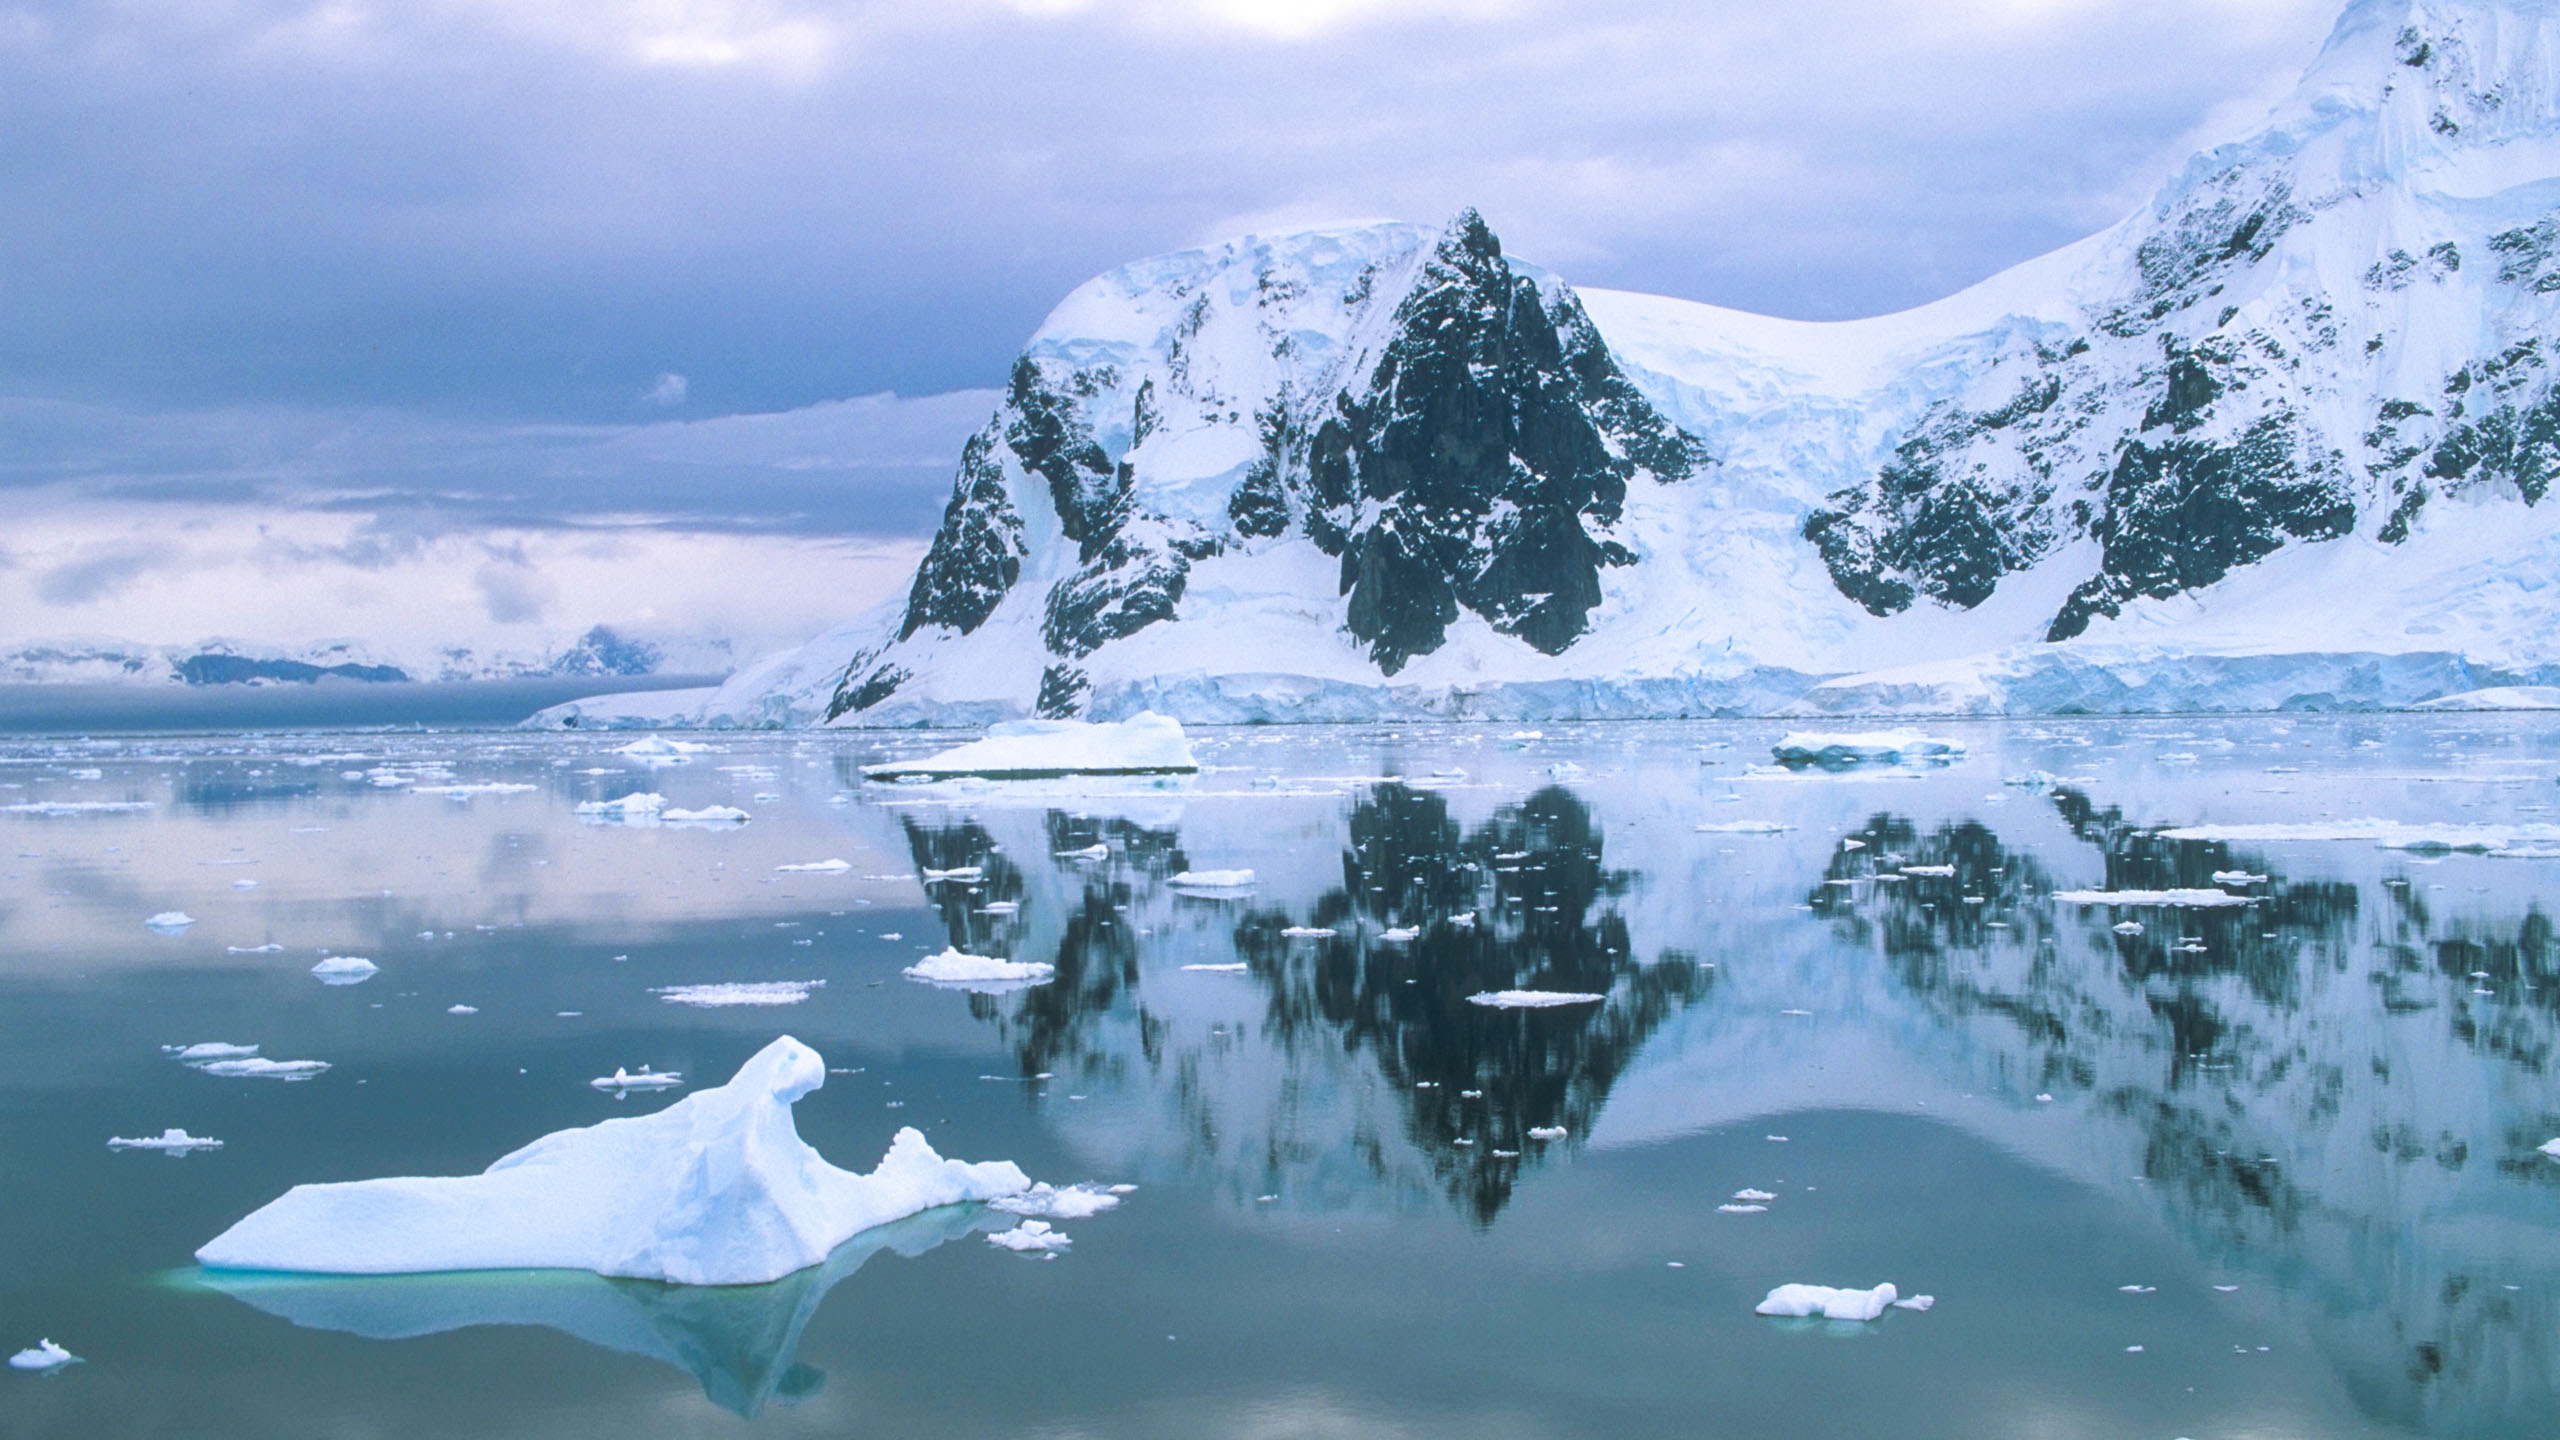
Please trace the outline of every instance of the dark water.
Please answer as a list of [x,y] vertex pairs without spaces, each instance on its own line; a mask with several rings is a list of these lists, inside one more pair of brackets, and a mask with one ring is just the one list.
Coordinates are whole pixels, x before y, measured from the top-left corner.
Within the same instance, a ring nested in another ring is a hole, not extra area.
[[[2535,1148],[2560,1134],[2560,944],[2549,921],[2560,739],[2544,721],[2462,718],[1949,726],[1972,754],[1930,770],[1765,773],[1773,725],[1212,732],[1196,783],[861,788],[854,767],[924,738],[733,736],[678,767],[644,770],[601,737],[445,736],[18,742],[1,751],[0,805],[149,805],[0,819],[0,1352],[55,1337],[86,1361],[49,1378],[0,1371],[0,1435],[1244,1435],[2544,1436],[2560,1394],[2560,1166]],[[839,1073],[796,1108],[801,1133],[837,1163],[867,1169],[900,1125],[922,1126],[943,1153],[1139,1189],[1046,1262],[984,1243],[1009,1217],[939,1211],[857,1239],[827,1265],[764,1288],[687,1289],[548,1272],[326,1281],[198,1273],[192,1248],[295,1182],[468,1171],[544,1132],[673,1103],[597,1094],[586,1079],[642,1063],[716,1081],[779,1032],[809,1041]],[[2465,827],[2432,837],[2511,853],[2166,838],[2163,826],[2365,820]],[[1776,1284],[1890,1282],[1940,1303],[1870,1325],[1766,1321],[1750,1310]],[[943,944],[1056,964],[1054,983],[998,997],[931,989],[897,972]],[[730,830],[584,825],[570,807],[640,789],[754,812]],[[334,1066],[306,1084],[212,1077],[158,1048],[212,1039]],[[801,1005],[704,1011],[663,1003],[652,986],[822,978]],[[2056,891],[2204,888],[2232,870],[2257,904],[2216,910],[2076,906]],[[1603,992],[1604,1004],[1517,1013],[1466,1000],[1507,987]],[[173,1125],[227,1143],[180,1159],[104,1146]],[[1241,899],[1179,894],[1177,872],[1253,868]],[[323,952],[373,957],[373,980],[328,988],[306,973]],[[456,798],[417,789],[491,781],[533,787]],[[1720,1212],[1745,1187],[1774,1194],[1765,1213]],[[173,908],[198,918],[176,936],[140,924]],[[915,879],[972,864],[975,885]],[[835,857],[845,874],[776,871]]]

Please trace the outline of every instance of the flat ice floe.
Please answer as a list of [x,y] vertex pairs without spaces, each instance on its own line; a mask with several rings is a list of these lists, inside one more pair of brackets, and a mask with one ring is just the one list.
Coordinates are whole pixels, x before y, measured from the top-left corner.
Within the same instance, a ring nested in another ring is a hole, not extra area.
[[709,750],[709,744],[669,739],[661,736],[651,735],[617,748],[613,753],[627,758],[655,764],[681,764],[691,755]]
[[411,787],[410,794],[430,795],[456,799],[468,799],[483,795],[509,795],[535,792],[539,787],[530,783],[510,782],[476,782]]
[[36,818],[64,818],[89,814],[137,813],[154,809],[154,801],[106,802],[87,801],[79,802],[44,801],[15,803],[0,807],[0,814]]
[[1250,869],[1220,869],[1216,870],[1187,870],[1174,875],[1166,882],[1171,888],[1181,891],[1214,893],[1240,891],[1253,888],[1256,883],[1256,872]]
[[225,946],[226,953],[237,954],[266,954],[281,953],[285,947],[279,943],[271,942],[253,946]]
[[2257,904],[2255,897],[2232,894],[2223,890],[2178,888],[2158,890],[2116,890],[2056,891],[2051,898],[2061,904],[2092,906],[2102,905],[2201,908],[2223,908]]
[[1835,1288],[1808,1284],[1787,1284],[1773,1288],[1754,1310],[1758,1315],[1780,1317],[1812,1317],[1863,1322],[1880,1318],[1889,1307],[1923,1311],[1934,1305],[1934,1296],[1918,1296],[1902,1299],[1893,1283],[1884,1283],[1867,1290]]
[[1951,759],[1965,753],[1965,743],[1907,730],[1857,732],[1791,732],[1773,745],[1773,756],[1780,764],[1833,766],[1866,763],[1892,763],[1910,759]]
[[193,1064],[206,1061],[253,1056],[259,1052],[259,1045],[243,1045],[226,1042],[200,1042],[182,1046],[161,1046],[163,1053],[184,1063]]
[[1109,724],[1047,719],[1005,722],[991,726],[983,739],[912,761],[883,762],[862,767],[864,777],[875,780],[983,778],[988,779],[1038,779],[1077,775],[1149,775],[1194,773],[1199,769],[1179,722],[1152,712],[1142,712],[1124,721]]
[[23,1371],[48,1372],[71,1364],[80,1363],[80,1359],[48,1337],[41,1340],[37,1346],[24,1349],[12,1355],[8,1362],[11,1368]]
[[777,873],[808,874],[842,874],[851,871],[850,863],[838,857],[819,861],[781,864],[774,867]]
[[338,1274],[385,1274],[512,1269],[567,1269],[692,1285],[749,1285],[769,1282],[815,1264],[855,1234],[932,1208],[1023,1194],[1031,1182],[1012,1162],[966,1163],[943,1158],[912,1128],[900,1130],[879,1166],[867,1176],[836,1169],[797,1135],[790,1106],[823,1084],[826,1066],[818,1053],[786,1035],[759,1051],[726,1085],[697,1092],[656,1113],[556,1132],[503,1157],[478,1176],[387,1179],[299,1186],[233,1225],[195,1256],[207,1268]]
[[311,967],[310,973],[327,985],[340,986],[361,983],[373,977],[380,968],[367,958],[351,956],[331,956],[323,959]]
[[989,1208],[1019,1216],[1063,1220],[1084,1219],[1117,1207],[1121,1197],[1107,1188],[1091,1185],[1076,1185],[1060,1188],[1040,1182],[1019,1195],[995,1199]]
[[2556,1160],[2560,1160],[2560,1137],[2556,1137],[2538,1147],[2539,1152]]
[[589,1082],[593,1088],[612,1091],[672,1089],[683,1084],[681,1072],[657,1072],[645,1065],[638,1072],[632,1072],[619,1067],[611,1076],[597,1077]]
[[1248,973],[1250,968],[1248,962],[1186,963],[1179,968],[1186,973],[1235,974],[1239,975]]
[[1793,827],[1783,823],[1760,820],[1742,820],[1738,821],[1702,823],[1694,827],[1696,834],[1774,835],[1786,832]]
[[752,818],[749,812],[736,807],[714,805],[693,809],[669,808],[661,811],[658,817],[663,824],[708,827],[746,824]]
[[1478,992],[1467,997],[1470,1004],[1495,1008],[1544,1008],[1603,1003],[1607,996],[1596,993],[1516,989],[1494,992]]
[[2560,825],[2542,822],[2503,824],[2412,824],[2367,818],[2330,821],[2188,826],[2159,831],[2163,838],[2245,844],[2337,841],[2370,843],[2379,848],[2418,852],[2469,853],[2508,858],[2560,858]]
[[1056,1230],[1047,1222],[1036,1219],[1025,1219],[1013,1229],[987,1235],[988,1243],[1019,1253],[1054,1253],[1068,1248],[1072,1242],[1069,1236]]
[[173,932],[190,927],[197,922],[194,917],[182,911],[164,911],[146,918],[142,923],[148,928],[165,932]]
[[610,801],[583,802],[574,807],[574,815],[600,823],[651,824],[659,822],[666,803],[663,795],[653,792],[635,792]]
[[701,1008],[720,1008],[791,1005],[801,1003],[826,982],[822,979],[760,982],[726,982],[659,987],[652,991],[664,1002]]
[[191,1063],[192,1067],[206,1074],[230,1078],[267,1078],[293,1082],[311,1079],[331,1069],[329,1062],[310,1060],[275,1060],[254,1056],[242,1058],[209,1060]]
[[988,992],[999,992],[1047,983],[1054,977],[1054,966],[1045,962],[1017,961],[968,954],[948,946],[943,952],[923,959],[900,972],[908,979],[938,986]]
[[106,1142],[109,1149],[158,1151],[180,1157],[194,1150],[222,1148],[224,1142],[215,1138],[192,1136],[182,1128],[166,1128],[157,1137],[112,1137]]

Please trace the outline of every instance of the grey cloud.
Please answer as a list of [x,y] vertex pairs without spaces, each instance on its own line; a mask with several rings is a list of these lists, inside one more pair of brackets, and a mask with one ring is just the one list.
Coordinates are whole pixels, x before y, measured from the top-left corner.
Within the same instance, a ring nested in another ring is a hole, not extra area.
[[542,620],[558,597],[557,587],[544,578],[519,551],[511,555],[498,554],[474,572],[474,584],[482,596],[488,619],[495,624],[512,624]]
[[106,546],[50,569],[36,579],[35,592],[45,603],[61,606],[81,605],[107,597],[143,576],[177,563],[176,557],[160,549],[141,546]]
[[693,411],[772,411],[869,390],[929,392],[997,382],[1018,343],[1063,292],[1098,270],[1268,216],[1440,215],[1477,203],[1516,250],[1583,283],[1649,289],[1801,317],[1838,317],[1918,303],[2108,223],[2162,175],[2215,107],[2308,59],[2337,0],[2190,0],[2054,5],[1877,0],[1522,0],[1478,21],[1415,11],[1290,42],[1170,19],[1165,4],[1030,16],[1003,5],[387,3],[347,0],[324,26],[297,0],[257,0],[187,11],[36,0],[0,31],[0,277],[0,388],[146,408],[271,404],[618,421],[650,413],[655,376],[682,373]]

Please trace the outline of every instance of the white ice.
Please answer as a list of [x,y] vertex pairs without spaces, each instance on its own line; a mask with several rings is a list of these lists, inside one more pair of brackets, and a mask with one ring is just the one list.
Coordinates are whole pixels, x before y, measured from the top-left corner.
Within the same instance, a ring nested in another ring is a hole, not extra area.
[[902,970],[904,977],[928,984],[990,992],[1029,987],[1047,982],[1055,975],[1052,964],[966,954],[951,946]]
[[1286,926],[1280,932],[1284,938],[1301,939],[1317,939],[1332,938],[1337,935],[1337,931],[1330,927],[1304,926]]
[[163,1053],[186,1063],[252,1056],[259,1052],[259,1045],[242,1045],[225,1042],[201,1042],[183,1046],[161,1046]]
[[1256,873],[1250,869],[1217,869],[1180,872],[1171,877],[1167,884],[1178,890],[1211,891],[1232,891],[1250,888],[1256,884]]
[[17,1352],[10,1357],[9,1364],[14,1370],[41,1372],[50,1371],[79,1362],[78,1358],[49,1338],[45,1338],[36,1346]]
[[2257,903],[2252,897],[2233,895],[2225,891],[2205,889],[2167,889],[2163,890],[2077,891],[2057,891],[2051,896],[2056,902],[2074,905],[2098,905],[2215,908],[2242,906]]
[[657,1072],[645,1065],[639,1071],[631,1072],[618,1066],[613,1075],[590,1080],[591,1087],[601,1090],[648,1090],[673,1088],[683,1084],[681,1072]]
[[707,750],[712,747],[704,743],[673,740],[661,736],[651,735],[619,747],[614,753],[631,758],[655,761],[677,760],[689,755]]
[[1568,1132],[1565,1126],[1539,1126],[1529,1128],[1526,1132],[1529,1138],[1542,1141],[1551,1141],[1564,1139]]
[[654,823],[661,818],[660,813],[665,807],[665,797],[655,792],[635,792],[610,801],[582,802],[575,807],[574,814],[604,823]]
[[1182,971],[1194,973],[1234,974],[1244,974],[1249,972],[1249,965],[1245,962],[1221,962],[1219,963],[1200,963],[1186,964],[1180,967]]
[[841,874],[851,870],[850,863],[838,857],[819,861],[781,864],[775,867],[776,873]]
[[196,923],[195,918],[182,911],[167,911],[152,915],[143,922],[146,927],[163,931],[182,930]]
[[988,1243],[1020,1253],[1056,1252],[1068,1248],[1072,1243],[1070,1238],[1044,1221],[1036,1219],[1025,1219],[1012,1230],[988,1234]]
[[1773,1288],[1754,1311],[1764,1316],[1793,1317],[1821,1317],[1835,1320],[1870,1321],[1878,1318],[1899,1299],[1895,1285],[1884,1283],[1867,1290],[1843,1289],[1807,1284],[1787,1284]]
[[312,1060],[275,1060],[252,1056],[238,1059],[218,1059],[195,1063],[193,1067],[205,1074],[236,1078],[271,1078],[291,1082],[313,1078],[331,1068],[328,1062]]
[[1409,943],[1421,937],[1422,931],[1417,927],[1390,927],[1380,932],[1378,938],[1382,943],[1393,944]]
[[330,956],[321,960],[312,967],[310,973],[327,985],[352,985],[368,980],[378,972],[379,967],[367,958],[352,956]]
[[193,1150],[221,1148],[224,1142],[215,1138],[190,1136],[183,1128],[167,1128],[158,1137],[112,1137],[107,1141],[108,1148],[122,1150],[129,1149],[158,1151],[181,1156]]
[[2532,821],[2501,825],[2413,824],[2368,818],[2291,823],[2204,825],[2175,828],[2158,832],[2167,839],[2217,841],[2236,844],[2329,841],[2365,841],[2380,848],[2425,852],[2461,852],[2520,858],[2551,858],[2560,852],[2560,825]]
[[723,1086],[697,1092],[654,1114],[556,1132],[503,1157],[478,1176],[392,1179],[298,1186],[213,1239],[195,1257],[209,1268],[376,1274],[499,1269],[580,1269],[611,1276],[705,1285],[759,1285],[817,1263],[839,1244],[862,1231],[932,1208],[1024,1193],[1030,1180],[1011,1162],[966,1163],[944,1159],[912,1128],[900,1130],[880,1165],[867,1176],[833,1168],[796,1133],[790,1106],[824,1084],[825,1064],[815,1050],[784,1036],[757,1053]]
[[1965,743],[1906,730],[1860,732],[1790,732],[1773,745],[1773,755],[1781,764],[1816,764],[1833,765],[1959,756],[1965,752]]
[[695,809],[672,808],[663,810],[658,817],[667,824],[707,826],[745,824],[751,819],[750,813],[736,807],[714,805]]
[[77,802],[45,801],[12,804],[0,807],[0,814],[40,818],[61,818],[87,814],[142,812],[154,808],[153,802]]
[[1772,835],[1786,832],[1793,827],[1779,822],[1753,820],[1705,823],[1694,826],[1696,833],[1751,835]]
[[1479,992],[1468,996],[1469,1003],[1496,1008],[1545,1008],[1600,1003],[1606,1000],[1606,995],[1594,993],[1517,989],[1494,992]]
[[1194,773],[1199,768],[1178,721],[1144,710],[1121,722],[1100,724],[1065,720],[1008,721],[991,726],[983,739],[912,761],[883,762],[862,767],[866,778],[884,781],[905,778],[939,779],[969,776],[991,779],[1029,779],[1081,774],[1104,775]]
[[1039,1182],[1021,1194],[990,1201],[991,1208],[1020,1216],[1064,1220],[1084,1219],[1118,1206],[1121,1198],[1103,1186],[1073,1185],[1061,1188]]
[[723,1008],[798,1004],[808,999],[812,992],[826,983],[823,979],[761,982],[727,982],[659,987],[653,991],[666,1003],[703,1008]]

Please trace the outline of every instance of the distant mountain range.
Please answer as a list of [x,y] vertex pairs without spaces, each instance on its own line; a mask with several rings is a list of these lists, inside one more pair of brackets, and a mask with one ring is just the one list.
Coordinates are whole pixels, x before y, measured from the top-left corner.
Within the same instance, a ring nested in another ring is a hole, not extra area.
[[[568,677],[645,676],[666,669],[664,648],[598,625],[556,654],[537,657],[478,654],[466,648],[448,648],[424,657],[387,656],[357,640],[337,640],[296,647],[263,646],[238,640],[212,639],[177,645],[154,645],[100,638],[29,642],[0,652],[0,684],[103,683],[166,683],[193,686],[319,682],[324,679],[370,683]],[[725,655],[688,658],[695,673],[727,670]]]
[[2297,89],[2253,135],[2194,157],[2140,214],[1919,311],[1833,325],[1769,319],[1661,297],[1575,289],[1508,254],[1481,218],[1252,237],[1116,269],[1069,295],[1015,362],[1002,406],[966,448],[940,529],[905,598],[657,718],[734,724],[975,722],[1023,714],[1110,717],[1149,707],[1199,721],[1903,711],[1974,713],[2392,706],[2485,686],[2560,683],[2560,505],[2541,507],[2560,472],[2560,7],[2537,0],[2355,0]]

